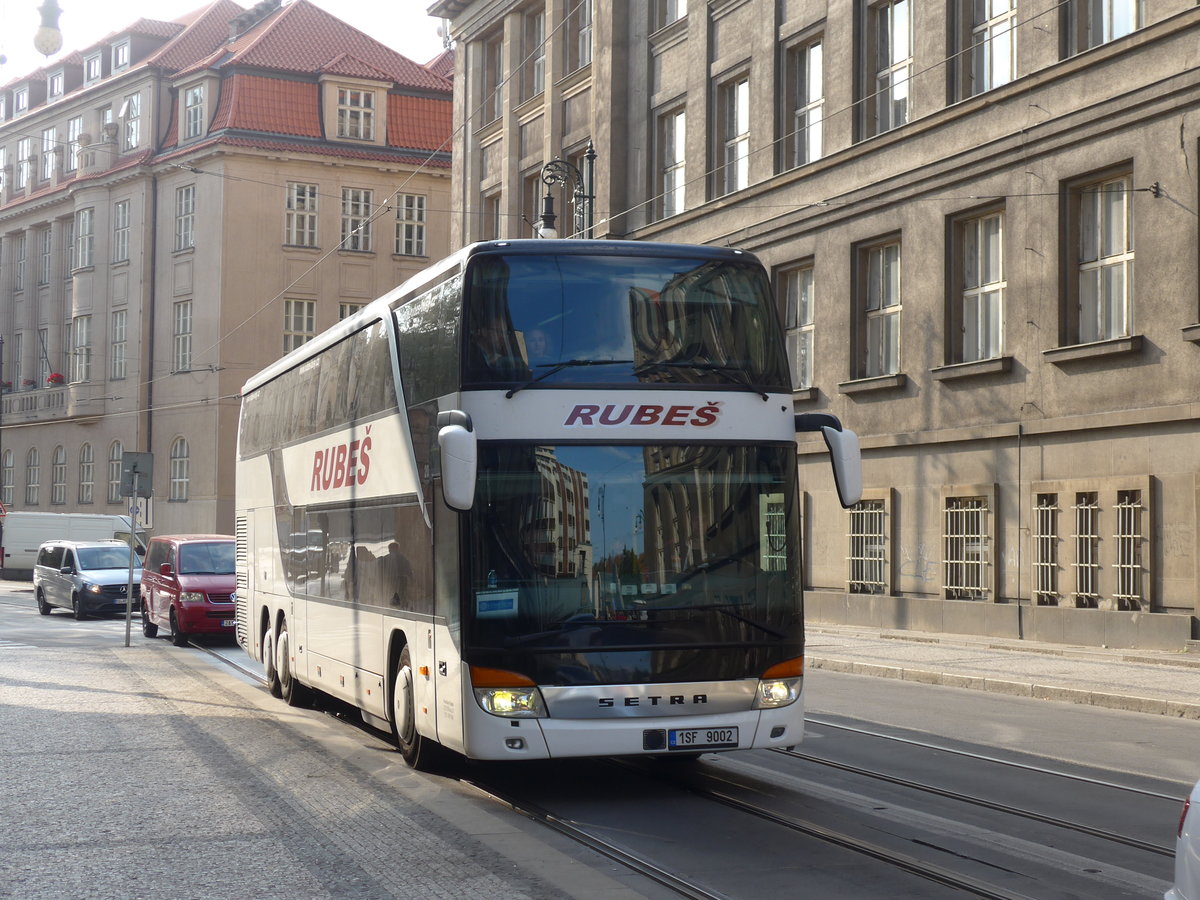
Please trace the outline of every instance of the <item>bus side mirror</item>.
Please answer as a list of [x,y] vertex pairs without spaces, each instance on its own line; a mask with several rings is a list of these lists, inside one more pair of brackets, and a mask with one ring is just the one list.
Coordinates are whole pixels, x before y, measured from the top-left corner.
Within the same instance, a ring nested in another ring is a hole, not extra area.
[[438,430],[438,442],[441,452],[442,491],[445,502],[450,508],[464,512],[472,508],[474,499],[477,465],[477,434],[460,424],[446,424]]
[[855,432],[843,428],[837,417],[829,414],[813,413],[795,415],[795,427],[797,431],[820,431],[830,452],[835,484],[841,505],[845,508],[853,507],[861,498],[863,488],[860,443]]

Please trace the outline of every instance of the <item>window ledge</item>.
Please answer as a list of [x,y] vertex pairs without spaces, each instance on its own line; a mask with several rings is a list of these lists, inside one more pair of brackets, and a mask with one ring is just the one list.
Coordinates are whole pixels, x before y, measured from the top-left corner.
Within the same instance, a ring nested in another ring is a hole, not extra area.
[[1143,340],[1142,335],[1131,335],[1113,339],[1049,349],[1041,352],[1046,361],[1058,365],[1080,361],[1091,360],[1141,352]]
[[792,392],[793,403],[796,404],[810,402],[817,400],[819,393],[815,386],[806,388],[794,389]]
[[1200,343],[1200,324],[1195,324],[1184,327],[1182,330],[1184,340],[1195,343]]
[[889,375],[858,379],[838,384],[839,393],[850,395],[880,391],[902,389],[907,386],[907,375],[902,373]]
[[1003,356],[988,359],[966,362],[936,367],[930,371],[934,381],[950,381],[996,374],[1006,374],[1011,371],[1013,360],[1012,356]]

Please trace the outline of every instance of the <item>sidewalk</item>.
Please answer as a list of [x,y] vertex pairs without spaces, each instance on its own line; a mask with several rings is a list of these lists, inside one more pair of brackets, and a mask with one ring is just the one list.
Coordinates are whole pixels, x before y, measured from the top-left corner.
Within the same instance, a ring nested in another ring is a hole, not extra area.
[[1117,650],[910,631],[886,631],[820,623],[806,626],[806,668],[891,678],[1191,719],[1200,719],[1200,653],[1143,650]]

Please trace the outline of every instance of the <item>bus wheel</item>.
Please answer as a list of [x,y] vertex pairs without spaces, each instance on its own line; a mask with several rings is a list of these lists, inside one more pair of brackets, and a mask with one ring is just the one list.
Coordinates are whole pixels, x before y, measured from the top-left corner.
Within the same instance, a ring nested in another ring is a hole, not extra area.
[[276,666],[277,678],[280,688],[280,695],[289,706],[298,707],[307,705],[310,698],[310,693],[308,688],[297,680],[292,668],[292,661],[290,655],[290,643],[286,620],[281,625],[276,644]]
[[83,620],[87,618],[87,615],[82,604],[81,600],[77,594],[72,596],[72,607],[73,615],[76,620]]
[[141,611],[142,621],[142,630],[145,637],[149,638],[153,638],[157,637],[158,631],[158,625],[151,621],[145,604],[144,603]]
[[262,659],[267,686],[269,693],[277,698],[282,696],[280,683],[276,666],[275,639],[273,630],[269,625],[263,634],[262,645]]
[[427,770],[432,767],[437,746],[435,742],[420,735],[415,726],[415,702],[410,648],[406,644],[402,649],[391,687],[391,719],[393,736],[404,760],[414,769]]
[[188,637],[186,633],[182,631],[179,625],[175,610],[172,608],[169,615],[170,625],[170,636],[172,644],[177,647],[185,647],[188,643]]
[[36,596],[37,605],[40,614],[44,616],[50,614],[52,609],[49,603],[46,602],[43,592],[39,589]]

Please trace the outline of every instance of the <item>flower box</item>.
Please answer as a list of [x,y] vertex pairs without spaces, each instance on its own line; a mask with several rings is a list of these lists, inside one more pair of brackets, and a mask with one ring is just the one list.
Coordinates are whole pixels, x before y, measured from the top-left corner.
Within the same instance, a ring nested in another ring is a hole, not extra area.
[[58,373],[52,373],[47,378],[47,384],[54,386],[59,386],[64,384],[65,380],[64,376]]

